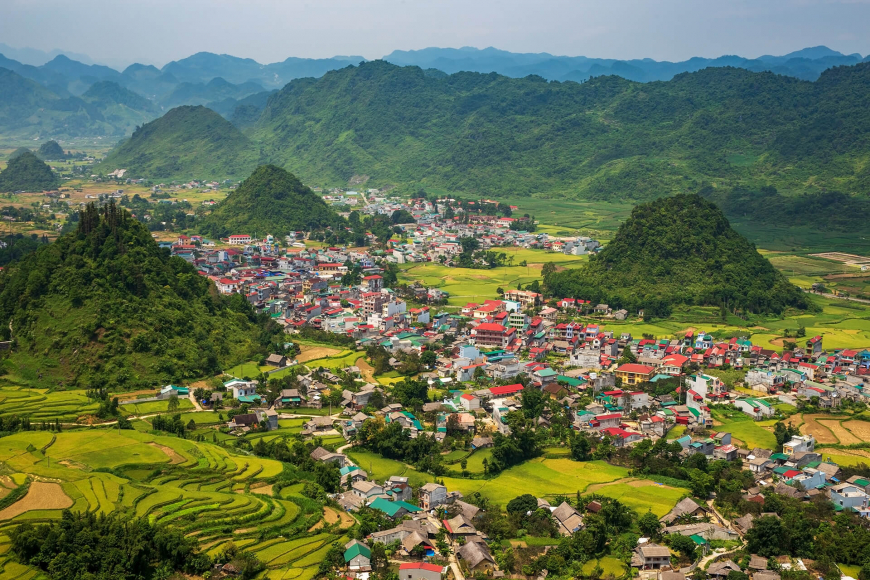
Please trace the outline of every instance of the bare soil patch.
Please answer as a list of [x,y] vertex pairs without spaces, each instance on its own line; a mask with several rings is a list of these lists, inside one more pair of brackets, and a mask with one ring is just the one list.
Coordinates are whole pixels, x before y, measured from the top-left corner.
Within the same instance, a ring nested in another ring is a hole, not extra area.
[[362,377],[367,381],[371,383],[377,382],[374,376],[374,368],[366,361],[364,357],[362,357],[356,361],[356,365],[360,370]]
[[818,443],[827,444],[835,444],[839,442],[836,436],[825,426],[819,423],[818,420],[821,417],[828,417],[824,415],[803,415],[804,423],[800,428],[801,433],[812,435]]
[[828,428],[839,441],[840,444],[849,445],[856,443],[860,443],[863,441],[846,429],[842,427],[839,421],[833,420],[819,420],[818,423]]
[[850,420],[842,423],[842,426],[847,429],[859,439],[863,442],[870,442],[870,422],[859,420]]
[[273,488],[272,484],[268,484],[254,488],[250,488],[251,493],[263,495],[272,496]]
[[343,350],[329,347],[317,347],[305,345],[301,345],[301,353],[295,358],[300,364],[308,361],[340,354]]
[[154,389],[144,389],[142,390],[135,391],[119,394],[118,397],[119,401],[124,401],[133,400],[141,395],[154,396],[159,392]]
[[783,338],[777,338],[769,341],[770,343],[771,344],[776,346],[783,347],[785,339]]
[[73,506],[73,500],[66,495],[60,485],[56,483],[33,482],[24,498],[11,505],[0,512],[0,520],[8,520],[26,512],[34,510],[63,509]]
[[152,442],[148,443],[148,444],[159,449],[170,458],[170,464],[174,465],[182,463],[186,461],[185,458],[169,447]]
[[791,426],[799,426],[803,424],[803,415],[799,413],[794,415],[793,415],[788,418],[783,422]]

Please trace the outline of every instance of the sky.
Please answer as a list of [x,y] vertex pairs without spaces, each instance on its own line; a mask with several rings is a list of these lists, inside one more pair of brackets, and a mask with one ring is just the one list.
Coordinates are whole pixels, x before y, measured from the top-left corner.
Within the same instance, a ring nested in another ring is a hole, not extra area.
[[369,59],[381,57],[396,49],[409,50],[430,47],[490,46],[515,52],[547,52],[551,54],[626,59],[684,60],[693,56],[714,57],[729,53],[751,58],[767,54],[781,55],[804,47],[822,45],[847,53],[870,54],[870,0],[243,0],[4,0],[0,25],[0,42],[15,47],[30,47],[45,51],[56,49],[89,55],[95,61],[119,67],[135,62],[158,65],[202,51],[230,54],[268,63],[291,57],[323,58],[338,55],[360,55]]

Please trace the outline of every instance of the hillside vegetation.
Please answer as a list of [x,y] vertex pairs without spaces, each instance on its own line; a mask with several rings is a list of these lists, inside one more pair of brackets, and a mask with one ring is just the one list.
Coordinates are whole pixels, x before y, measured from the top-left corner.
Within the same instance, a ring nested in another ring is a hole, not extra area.
[[280,238],[295,231],[307,231],[316,230],[339,224],[343,221],[326,203],[309,188],[303,185],[293,174],[273,165],[266,165],[258,168],[201,223],[200,230],[215,237],[224,237],[234,234],[246,234],[262,236],[271,234]]
[[193,266],[159,248],[143,225],[112,204],[99,210],[90,205],[81,213],[77,230],[5,267],[0,276],[0,332],[16,343],[4,366],[7,371],[36,370],[42,375],[80,386],[138,387],[212,374],[252,355],[255,330],[249,305],[240,298],[233,302],[220,296],[210,281],[197,274]]
[[10,159],[6,168],[0,174],[0,192],[13,192],[18,191],[37,192],[56,188],[59,183],[58,178],[47,164],[40,160],[36,155],[28,150]]
[[720,187],[742,183],[760,186],[771,184],[788,194],[830,190],[865,196],[870,190],[867,156],[870,122],[863,99],[870,84],[870,63],[829,69],[815,82],[727,67],[682,74],[667,82],[638,83],[612,76],[594,78],[584,83],[548,82],[539,77],[514,79],[492,74],[462,73],[435,76],[415,67],[400,67],[379,60],[327,73],[321,78],[295,80],[271,97],[253,132],[273,160],[300,176],[305,183],[342,183],[354,175],[370,175],[372,185],[404,184],[487,194],[561,196],[600,199],[646,200],[673,193],[696,192],[708,182]]
[[544,281],[548,292],[557,297],[577,297],[632,311],[644,309],[647,316],[664,317],[669,315],[672,307],[679,304],[717,306],[757,313],[780,313],[789,308],[807,309],[808,303],[802,291],[794,286],[761,255],[750,242],[735,231],[717,206],[697,195],[679,195],[638,205],[599,255],[591,257],[588,263],[578,268],[545,274]]
[[258,154],[255,146],[233,125],[215,112],[203,106],[182,106],[172,110],[162,117],[144,125],[136,130],[131,137],[111,152],[98,167],[107,173],[120,168],[126,168],[131,176],[140,176],[158,179],[185,179],[198,178],[209,179],[242,178],[248,175],[257,165]]

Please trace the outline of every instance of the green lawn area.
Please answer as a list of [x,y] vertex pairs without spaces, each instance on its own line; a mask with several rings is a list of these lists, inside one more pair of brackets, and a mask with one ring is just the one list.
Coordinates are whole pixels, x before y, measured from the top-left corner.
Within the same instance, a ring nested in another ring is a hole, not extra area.
[[362,352],[347,350],[335,356],[311,360],[303,363],[311,369],[321,367],[329,369],[339,369],[349,366],[353,366],[360,357],[365,356]]
[[757,422],[737,409],[713,409],[712,414],[714,419],[723,425],[717,425],[713,428],[718,431],[730,432],[733,437],[741,441],[743,447],[751,449],[755,447],[773,448],[777,445],[772,430],[775,421],[761,421]]
[[631,485],[622,483],[607,486],[597,491],[603,495],[617,499],[640,513],[651,511],[659,518],[669,512],[680,499],[689,493],[687,489],[675,488],[657,484],[641,487],[635,487]]
[[302,427],[304,423],[309,419],[306,418],[301,418],[297,419],[279,419],[279,429],[282,431],[287,431],[291,433],[298,433],[302,431]]
[[857,579],[861,570],[861,566],[853,565],[841,564],[837,564],[843,575],[851,577]]
[[[163,401],[154,401],[120,406],[121,413],[128,415],[148,415],[152,414],[165,413],[169,412],[169,400]],[[178,399],[178,406],[177,411],[181,412],[194,409],[193,405],[189,399],[183,397]]]
[[181,414],[181,420],[186,425],[191,419],[198,425],[205,425],[221,423],[220,416],[221,412],[207,411],[203,411],[201,412],[190,412]]
[[625,568],[622,562],[616,558],[609,556],[603,558],[590,560],[584,564],[582,570],[585,575],[590,575],[597,565],[603,570],[602,577],[606,577],[612,575],[617,578],[622,576],[625,572]]
[[599,461],[578,463],[568,459],[557,459],[537,458],[506,470],[493,479],[479,480],[444,477],[445,485],[452,490],[457,489],[467,495],[475,491],[479,491],[494,501],[503,505],[512,499],[525,493],[531,493],[537,497],[552,496],[560,494],[574,494],[579,490],[582,494],[590,484],[604,483],[627,477],[629,470]]
[[[382,480],[394,475],[400,476],[400,475],[409,477],[409,483],[414,487],[418,487],[426,483],[434,481],[432,475],[420,473],[413,469],[407,467],[401,462],[383,457],[379,455],[365,451],[355,450],[348,450],[346,453],[351,460],[358,466],[367,472],[370,480]],[[455,489],[448,486],[450,490]]]
[[[259,375],[261,371],[261,367],[254,362],[249,362],[237,365],[225,371],[226,374],[241,379],[245,377],[253,379]],[[262,367],[263,369],[267,370],[274,367]]]
[[305,407],[287,408],[281,409],[281,414],[290,414],[292,415],[297,414],[302,415],[325,416],[329,415],[330,410],[328,406],[323,408],[309,408]]
[[[492,455],[492,448],[486,448],[474,452],[467,460],[467,464],[466,469],[472,474],[484,474],[483,460],[485,459],[489,460]],[[448,466],[449,470],[456,473],[462,473],[461,463],[457,463],[452,465]]]
[[677,439],[681,437],[685,434],[686,430],[686,425],[676,425],[670,429],[667,434],[667,440],[673,440]]
[[[429,286],[433,286],[450,293],[448,304],[455,306],[463,306],[469,302],[479,302],[497,297],[497,288],[516,288],[518,283],[526,284],[541,278],[541,269],[544,263],[551,262],[561,267],[570,267],[578,265],[588,258],[584,256],[570,256],[550,251],[519,248],[494,248],[495,252],[503,252],[514,259],[513,265],[487,269],[452,268],[434,263],[412,263],[400,267],[400,281],[408,282],[419,281]],[[525,260],[528,265],[524,267],[517,265]]]

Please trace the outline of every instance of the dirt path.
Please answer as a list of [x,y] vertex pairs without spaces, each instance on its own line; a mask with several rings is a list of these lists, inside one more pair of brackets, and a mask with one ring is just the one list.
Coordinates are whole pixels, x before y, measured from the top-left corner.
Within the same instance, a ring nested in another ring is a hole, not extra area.
[[73,500],[66,495],[60,485],[56,483],[33,482],[24,498],[11,505],[0,512],[0,520],[8,520],[26,512],[34,510],[61,509],[70,508],[73,504]]

